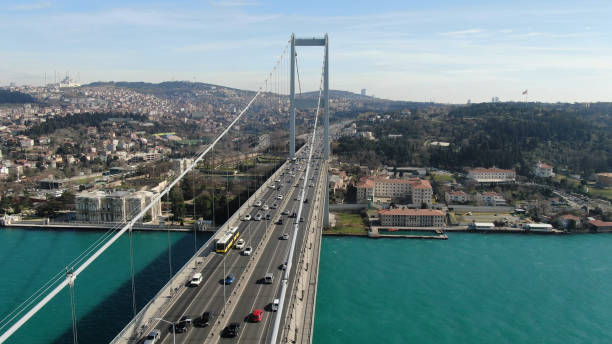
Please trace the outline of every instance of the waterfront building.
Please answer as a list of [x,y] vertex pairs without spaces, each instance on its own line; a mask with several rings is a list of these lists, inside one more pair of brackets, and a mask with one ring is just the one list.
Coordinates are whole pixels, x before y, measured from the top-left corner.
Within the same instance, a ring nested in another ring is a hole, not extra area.
[[469,170],[467,177],[479,183],[503,183],[514,182],[516,179],[516,174],[514,170],[499,169],[494,167],[492,168],[476,168]]
[[528,223],[523,227],[527,230],[535,232],[549,232],[553,231],[553,229],[552,225],[548,224],[540,223]]
[[591,228],[592,229],[601,232],[608,232],[612,231],[612,222],[599,220],[592,220],[588,222]]
[[382,226],[407,227],[445,227],[445,213],[439,210],[421,209],[413,209],[397,208],[395,209],[391,209],[379,210],[378,212]]
[[397,179],[382,177],[365,177],[356,185],[357,191],[357,203],[363,203],[372,200],[376,197],[381,198],[410,198],[412,204],[420,205],[424,203],[428,205],[432,205],[433,190],[431,185],[428,180],[416,178]]
[[[123,190],[121,191],[108,192],[102,191],[84,192],[78,195],[75,200],[76,212],[76,217],[78,221],[93,222],[124,222],[129,221],[155,199],[156,194],[148,191],[129,191]],[[158,200],[145,216],[146,221],[156,221],[161,214],[161,205]]]

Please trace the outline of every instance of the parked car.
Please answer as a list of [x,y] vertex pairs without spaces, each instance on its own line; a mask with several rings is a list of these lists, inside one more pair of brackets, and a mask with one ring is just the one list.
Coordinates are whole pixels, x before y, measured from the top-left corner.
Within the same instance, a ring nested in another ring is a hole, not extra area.
[[235,278],[234,274],[230,272],[224,280],[224,284],[226,285],[230,285],[234,282]]
[[261,322],[263,318],[263,310],[259,309],[255,309],[252,313],[250,317],[251,322]]
[[252,252],[252,248],[250,245],[249,247],[245,247],[247,248],[243,251],[243,255],[246,256],[250,256]]
[[194,320],[194,325],[200,327],[205,327],[209,325],[211,318],[211,313],[209,312],[204,312],[201,317],[198,318]]
[[159,340],[161,333],[161,331],[157,329],[154,329],[148,334],[143,343],[144,344],[155,344]]
[[235,247],[238,249],[242,250],[244,248],[245,244],[245,240],[241,238],[242,239],[238,239],[238,241],[236,243]]
[[224,329],[222,332],[222,336],[226,338],[233,338],[239,335],[240,324],[235,322],[230,324],[226,327]]

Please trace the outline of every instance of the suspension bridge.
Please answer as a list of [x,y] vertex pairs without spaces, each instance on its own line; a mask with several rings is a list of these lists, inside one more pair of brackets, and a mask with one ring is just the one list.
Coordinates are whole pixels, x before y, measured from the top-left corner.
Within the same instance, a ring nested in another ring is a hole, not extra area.
[[[11,336],[66,288],[70,291],[73,343],[79,343],[77,304],[74,297],[74,286],[79,283],[78,277],[123,235],[129,236],[133,319],[112,339],[111,343],[145,343],[149,334],[159,343],[213,343],[229,341],[247,343],[311,343],[318,276],[318,263],[322,228],[328,225],[329,199],[327,164],[329,156],[329,37],[297,38],[292,34],[289,42],[256,93],[205,149],[194,156],[193,163],[171,181],[148,205],[129,220],[109,230],[27,299],[0,321],[0,343],[10,342]],[[254,104],[273,104],[279,115],[289,117],[289,152],[287,160],[240,206],[205,244],[195,247],[195,253],[182,268],[175,272],[155,296],[142,306],[136,304],[137,287],[134,276],[134,254],[132,246],[132,230],[152,207],[167,198],[171,190],[215,153],[215,148],[227,142],[234,129],[255,113],[252,109]],[[296,47],[323,47],[323,57],[317,102],[313,104],[314,122],[305,144],[296,151],[296,77],[301,90],[297,60]],[[237,239],[244,241],[245,251],[231,246]],[[202,276],[200,283],[189,283],[198,273]],[[255,310],[263,311],[261,318],[252,316]]]

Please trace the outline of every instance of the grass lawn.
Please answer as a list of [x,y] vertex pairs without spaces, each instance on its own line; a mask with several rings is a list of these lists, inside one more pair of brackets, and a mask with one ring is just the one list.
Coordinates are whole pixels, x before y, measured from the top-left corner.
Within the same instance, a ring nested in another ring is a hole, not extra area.
[[599,197],[610,199],[612,200],[612,189],[605,189],[593,188],[589,188],[589,195]]
[[439,183],[448,182],[453,182],[455,181],[452,175],[444,174],[432,174],[432,179],[437,182]]
[[329,230],[325,230],[324,234],[328,233],[341,234],[357,234],[366,235],[366,226],[362,217],[360,213],[334,213],[336,221],[336,226]]

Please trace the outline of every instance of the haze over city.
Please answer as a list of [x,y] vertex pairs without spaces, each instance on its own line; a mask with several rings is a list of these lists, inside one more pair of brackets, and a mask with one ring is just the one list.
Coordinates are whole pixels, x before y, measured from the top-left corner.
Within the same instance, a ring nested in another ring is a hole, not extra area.
[[[277,1],[246,1],[166,2],[108,1],[101,3],[65,1],[21,2],[11,1],[0,4],[0,85],[43,85],[45,78],[50,83],[68,73],[82,84],[95,81],[146,81],[185,80],[211,83],[244,89],[259,88],[269,68],[280,54],[279,42],[287,41],[291,32],[301,36],[330,34],[332,63],[331,88],[356,92],[365,87],[370,95],[388,99],[460,103],[488,101],[494,96],[502,100],[526,100],[521,94],[527,88],[529,101],[572,102],[610,101],[609,87],[612,76],[612,25],[609,20],[612,4],[607,1],[507,1],[491,3],[486,1],[387,2],[355,1],[332,2],[316,1],[293,3]],[[318,84],[319,51],[298,50],[306,90],[315,90]]]

